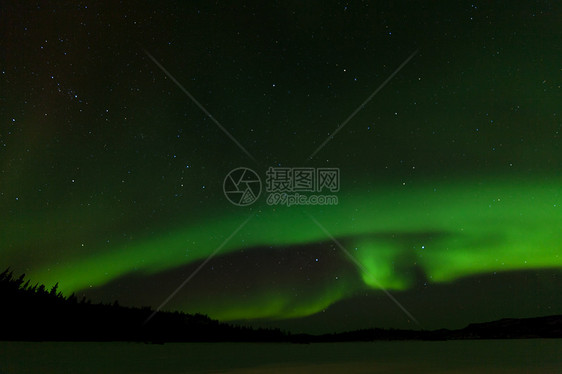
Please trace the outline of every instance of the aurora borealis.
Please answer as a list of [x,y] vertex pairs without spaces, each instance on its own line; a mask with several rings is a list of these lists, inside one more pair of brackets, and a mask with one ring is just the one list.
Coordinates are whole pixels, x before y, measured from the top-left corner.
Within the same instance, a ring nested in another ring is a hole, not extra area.
[[[298,2],[215,4],[205,2],[169,3],[157,7],[137,2],[101,5],[69,2],[65,5],[8,4],[3,11],[0,128],[0,264],[40,282],[98,300],[157,307],[216,250],[216,254],[163,308],[204,313],[223,320],[315,331],[328,331],[369,326],[456,327],[473,321],[562,313],[560,297],[562,260],[561,77],[559,7],[555,2],[436,3],[410,2],[327,2],[315,5]],[[263,179],[269,166],[340,168],[338,206],[269,206],[263,197],[248,207],[233,206],[222,193],[224,176],[239,166],[251,168]],[[335,129],[409,57],[413,56],[334,137]],[[416,326],[379,288],[389,291],[420,323]],[[182,91],[175,79],[213,116],[213,120]],[[360,266],[341,250],[322,228],[340,243]],[[307,159],[328,136],[329,140],[312,159]],[[172,80],[150,57],[172,74]]]

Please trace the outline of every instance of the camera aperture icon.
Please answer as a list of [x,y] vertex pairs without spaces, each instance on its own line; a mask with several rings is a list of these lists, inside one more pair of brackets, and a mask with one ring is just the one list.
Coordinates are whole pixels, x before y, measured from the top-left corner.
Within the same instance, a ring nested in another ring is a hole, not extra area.
[[261,193],[261,181],[257,173],[250,169],[244,167],[240,167],[230,171],[223,181],[223,190],[226,197],[232,204],[239,206],[247,206],[253,204],[259,197]]

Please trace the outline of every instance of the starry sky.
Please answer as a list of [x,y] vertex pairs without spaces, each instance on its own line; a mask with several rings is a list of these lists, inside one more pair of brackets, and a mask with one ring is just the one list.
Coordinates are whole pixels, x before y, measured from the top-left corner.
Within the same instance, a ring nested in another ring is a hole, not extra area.
[[[0,265],[25,273],[33,280],[100,301],[202,313],[222,320],[258,326],[277,326],[295,331],[326,332],[373,326],[411,328],[460,327],[471,322],[562,313],[562,301],[557,297],[562,285],[562,155],[561,151],[562,53],[561,5],[553,1],[465,1],[179,2],[11,2],[2,5],[0,20]],[[223,178],[236,167],[250,167],[264,180],[268,167],[340,168],[337,206],[269,206],[263,194],[254,204],[242,207],[231,204],[223,194]]]

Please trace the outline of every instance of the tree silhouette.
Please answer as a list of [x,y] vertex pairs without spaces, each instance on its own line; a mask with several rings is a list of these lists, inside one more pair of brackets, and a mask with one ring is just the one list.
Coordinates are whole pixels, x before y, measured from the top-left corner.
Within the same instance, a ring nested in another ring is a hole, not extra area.
[[134,308],[120,306],[117,300],[111,304],[93,303],[83,295],[80,303],[74,293],[67,297],[58,291],[58,282],[48,292],[43,284],[30,285],[24,274],[15,278],[11,269],[7,269],[0,274],[0,340],[100,341],[138,341],[163,343],[168,342],[250,342],[293,342],[297,343],[392,340],[496,339],[517,338],[562,338],[562,315],[520,319],[504,319],[488,323],[472,324],[463,329],[426,331],[386,329],[366,329],[348,332],[315,336],[304,334],[290,334],[277,329],[254,329],[242,326],[235,326],[217,321],[201,314],[187,314],[179,312],[159,312],[146,324],[147,319],[155,311],[149,307]]
[[194,315],[177,312],[158,312],[149,322],[144,324],[148,317],[155,311],[149,307],[135,308],[120,306],[117,300],[110,304],[95,303],[83,296],[80,301],[74,293],[67,297],[58,291],[58,282],[49,290],[42,284],[30,285],[30,281],[25,279],[25,273],[16,278],[9,268],[0,273],[0,298],[3,302],[0,308],[0,322],[11,328],[0,328],[0,340],[38,340],[143,341],[163,342],[168,341],[287,341],[289,336],[276,329],[254,329],[221,323],[201,314]]

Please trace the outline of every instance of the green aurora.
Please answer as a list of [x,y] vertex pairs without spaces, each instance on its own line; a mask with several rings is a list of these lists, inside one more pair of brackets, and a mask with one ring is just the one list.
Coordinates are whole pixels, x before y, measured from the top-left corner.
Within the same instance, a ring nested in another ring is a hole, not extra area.
[[[6,6],[0,27],[5,52],[0,58],[0,265],[49,286],[59,283],[60,290],[99,301],[157,307],[212,254],[220,250],[163,309],[201,312],[222,320],[301,323],[329,331],[354,323],[395,326],[380,304],[405,317],[380,289],[388,290],[422,323],[430,316],[437,327],[515,316],[561,313],[562,246],[561,55],[560,4],[555,2],[343,2],[326,0],[320,5],[309,2],[247,2],[242,6],[210,2],[129,3],[41,5],[26,2]],[[256,171],[263,180],[268,166],[340,168],[341,185],[336,206],[268,206],[264,195],[250,207],[235,207],[223,195],[222,183],[228,172],[243,165]],[[250,159],[173,81],[179,82],[251,155]],[[330,140],[311,161],[308,157],[328,136]],[[330,235],[343,245],[353,259],[331,242]],[[334,130],[360,108],[335,137]],[[153,61],[158,61],[175,79],[171,79]],[[367,104],[358,106],[374,92],[379,92]],[[408,56],[415,56],[397,72]]]
[[[381,286],[388,290],[405,290],[412,286],[411,269],[418,266],[431,282],[450,282],[459,278],[482,273],[562,267],[561,246],[562,241],[559,179],[544,178],[541,184],[523,182],[514,178],[488,179],[476,183],[457,181],[434,189],[431,184],[410,187],[382,186],[367,193],[353,192],[341,195],[339,206],[272,208],[264,204],[245,213],[253,218],[221,249],[221,255],[245,248],[274,246],[286,247],[326,240],[324,234],[303,211],[322,218],[320,223],[336,236],[369,273],[358,271],[366,287],[377,288]],[[33,280],[52,285],[58,281],[62,292],[69,293],[100,286],[131,272],[150,274],[206,259],[229,235],[209,235],[209,233],[232,233],[244,221],[238,213],[195,225],[158,234],[149,238],[123,242],[113,249],[93,248],[94,256],[68,257],[68,261],[45,263],[29,270],[29,275]],[[237,306],[236,298],[221,300],[220,306],[198,305],[199,309],[224,320],[248,318],[289,318],[313,314],[340,300],[353,295],[360,286],[357,282],[340,282],[329,286],[329,290],[309,298],[295,307],[286,295],[271,296],[271,290],[265,290],[252,301]],[[408,235],[418,239],[416,243],[403,238]],[[17,260],[18,251],[10,254]],[[28,245],[16,242],[14,247]],[[221,217],[218,211],[212,217]]]

